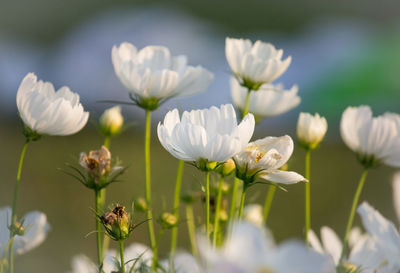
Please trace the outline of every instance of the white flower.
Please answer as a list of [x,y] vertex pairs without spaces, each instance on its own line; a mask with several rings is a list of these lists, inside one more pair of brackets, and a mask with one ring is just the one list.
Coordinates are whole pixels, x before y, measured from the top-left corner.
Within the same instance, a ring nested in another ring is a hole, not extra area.
[[343,140],[350,149],[357,153],[361,163],[366,167],[369,167],[381,162],[393,167],[400,167],[400,124],[395,121],[396,114],[387,114],[373,118],[371,110],[368,106],[361,106],[359,107],[348,107],[344,112],[341,121],[341,135]]
[[398,229],[394,225],[393,223],[389,221],[385,218],[376,210],[372,207],[366,202],[363,202],[358,208],[357,210],[361,217],[364,226],[367,231],[372,238],[377,241],[380,248],[381,254],[385,257],[384,262],[390,267],[396,268],[396,270],[390,272],[398,272],[400,269],[400,237]]
[[317,112],[314,116],[308,113],[300,113],[299,118],[297,124],[297,136],[299,140],[302,145],[309,149],[313,149],[317,147],[319,143],[323,140],[328,127],[326,119],[323,117],[321,117]]
[[[25,231],[23,236],[15,235],[14,239],[13,248],[15,253],[20,255],[25,253],[36,247],[42,243],[45,239],[49,230],[50,230],[50,226],[47,221],[47,218],[45,214],[37,211],[32,211],[25,215],[22,219],[24,229]],[[10,237],[10,232],[8,227],[11,223],[11,207],[4,207],[0,209],[0,253],[3,253],[4,249],[9,241]]]
[[274,80],[284,73],[290,64],[291,60],[290,56],[283,60],[282,61],[283,50],[281,49],[277,50],[272,44],[259,41],[255,41],[254,46],[250,40],[226,38],[225,51],[227,60],[235,77],[239,80],[240,84],[251,90],[257,90],[263,84],[272,82]]
[[[285,90],[282,84],[273,85],[271,84],[264,84],[255,92],[251,92],[250,94],[248,111],[254,114],[256,118],[270,117],[282,114],[296,107],[300,104],[301,100],[297,93],[299,88],[295,85],[289,90]],[[241,86],[236,79],[232,77],[230,81],[231,91],[231,95],[234,103],[237,108],[242,111],[244,110],[248,91],[246,88]]]
[[73,92],[66,86],[61,87],[56,93],[53,85],[49,82],[37,81],[36,74],[30,73],[25,76],[20,85],[17,94],[17,105],[20,117],[26,125],[34,132],[39,134],[58,135],[71,135],[81,130],[87,124],[89,113],[84,111],[83,107],[79,101],[79,95]]
[[248,143],[253,133],[255,124],[254,118],[252,114],[246,115],[239,125],[237,123],[235,111],[231,104],[223,105],[218,108],[214,106],[208,109],[199,110],[185,111],[180,119],[177,108],[168,112],[165,117],[163,123],[158,123],[158,137],[163,147],[175,157],[182,160],[200,163],[204,161],[209,162],[224,162],[242,150]]
[[121,113],[121,107],[119,106],[115,106],[113,107],[105,110],[103,114],[101,115],[100,120],[100,125],[102,130],[104,134],[112,136],[117,134],[120,132],[121,128],[123,125],[124,119]]
[[262,227],[263,223],[263,209],[261,205],[257,204],[249,204],[244,207],[244,212],[243,212],[245,220],[255,225],[255,226]]
[[320,254],[308,248],[302,243],[295,241],[291,241],[285,242],[276,247],[273,240],[267,231],[247,223],[243,222],[234,224],[232,233],[220,249],[214,249],[208,244],[206,240],[200,240],[200,253],[204,260],[205,272],[232,273],[256,273],[260,272],[277,273],[331,273],[335,272],[335,268],[330,258],[326,255]]
[[161,46],[148,46],[138,51],[136,47],[130,43],[124,42],[119,47],[114,46],[112,50],[112,60],[116,74],[126,88],[132,92],[133,98],[139,106],[148,109],[153,110],[157,108],[160,101],[176,96],[186,96],[195,94],[205,90],[213,78],[213,74],[200,66],[193,67],[187,65],[187,59],[184,55],[172,57],[168,48]]
[[295,172],[285,171],[279,170],[288,160],[292,154],[294,146],[291,137],[287,135],[280,137],[266,137],[250,143],[240,153],[233,157],[237,169],[236,173],[237,177],[243,180],[246,184],[250,184],[257,179],[260,179],[276,183],[291,184],[307,180],[302,176]]
[[400,172],[396,172],[393,179],[393,197],[394,207],[397,217],[399,225],[400,223]]

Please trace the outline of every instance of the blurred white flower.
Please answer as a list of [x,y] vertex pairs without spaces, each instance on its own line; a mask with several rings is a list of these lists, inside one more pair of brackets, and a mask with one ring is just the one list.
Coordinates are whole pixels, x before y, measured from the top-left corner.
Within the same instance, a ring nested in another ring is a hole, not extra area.
[[235,39],[226,37],[225,49],[226,57],[229,64],[234,75],[242,86],[244,86],[250,90],[258,90],[262,84],[269,83],[277,78],[286,71],[291,62],[291,58],[290,56],[283,60],[282,61],[283,50],[281,49],[277,50],[272,44],[260,41],[256,41],[253,46],[251,41],[247,39]]
[[112,60],[115,72],[119,79],[131,93],[131,98],[141,107],[146,109],[153,110],[157,108],[160,102],[172,97],[193,95],[206,89],[213,78],[213,74],[200,66],[188,66],[186,56],[172,57],[168,48],[161,46],[148,46],[138,51],[136,47],[130,43],[124,42],[119,47],[115,46],[112,49]]
[[66,86],[61,87],[56,93],[53,85],[49,82],[37,81],[36,74],[30,73],[25,76],[20,85],[17,94],[17,105],[20,116],[26,126],[30,128],[33,132],[38,134],[59,135],[71,135],[81,130],[87,124],[89,113],[84,111],[83,107],[79,101],[79,95],[73,92]]
[[158,124],[158,137],[163,147],[175,157],[181,160],[196,162],[200,168],[203,168],[203,163],[216,162],[224,162],[242,150],[248,143],[253,134],[255,123],[253,115],[251,114],[246,115],[239,125],[237,122],[235,111],[231,104],[223,105],[218,108],[214,106],[208,109],[185,111],[180,119],[178,109],[167,112],[163,122]]
[[[302,99],[297,95],[298,91],[298,87],[295,85],[289,90],[285,90],[282,84],[273,85],[271,84],[264,84],[255,92],[251,92],[249,100],[249,112],[255,115],[256,120],[266,117],[276,116],[284,113],[298,106]],[[230,80],[231,94],[234,104],[240,111],[244,111],[248,91],[246,88],[241,86],[236,79],[232,77]]]
[[397,123],[395,119],[399,115],[390,113],[376,117],[372,117],[372,112],[369,106],[362,106],[358,107],[348,107],[343,113],[341,121],[341,135],[343,140],[350,149],[356,152],[361,163],[366,167],[370,167],[382,162],[387,165],[394,167],[400,167],[400,123]]
[[200,240],[200,253],[204,261],[203,264],[205,272],[232,273],[256,273],[260,272],[287,273],[335,273],[335,267],[328,255],[318,253],[308,248],[303,243],[295,241],[289,241],[276,246],[268,232],[249,223],[243,222],[234,224],[232,233],[227,239],[223,246],[219,249],[213,249],[206,240]]
[[279,170],[289,159],[292,154],[294,146],[291,137],[287,135],[280,137],[266,137],[250,143],[239,153],[233,157],[236,165],[236,176],[244,181],[246,185],[253,183],[256,179],[260,179],[276,183],[291,184],[303,181],[308,181],[302,176],[295,172]]
[[398,222],[400,225],[400,172],[396,172],[393,178],[393,182],[392,187],[393,185],[393,197],[394,207],[397,217]]
[[108,109],[106,109],[100,118],[100,126],[102,131],[105,135],[110,136],[116,135],[120,132],[124,122],[124,119],[121,113],[121,107],[119,106],[115,106]]
[[309,113],[300,113],[297,124],[297,136],[301,144],[308,149],[315,149],[323,139],[326,133],[328,126],[326,119],[317,113],[314,116]]
[[[50,229],[50,225],[48,224],[46,215],[43,213],[37,211],[33,211],[28,213],[22,218],[21,222],[24,228],[24,235],[15,235],[14,239],[13,248],[15,253],[20,255],[25,253],[38,246],[44,241]],[[11,214],[12,212],[10,207],[4,207],[0,209],[0,253],[3,253],[4,249],[9,241],[10,239],[10,231],[8,226],[11,224]]]
[[389,266],[395,268],[395,270],[389,272],[398,272],[400,269],[400,237],[399,232],[395,225],[380,214],[377,210],[370,206],[367,202],[363,202],[358,208],[357,210],[361,217],[364,227],[372,238],[377,242],[380,248],[380,251],[385,258],[385,263]]
[[263,209],[261,205],[257,204],[250,204],[245,206],[243,214],[244,214],[244,219],[249,222],[253,224],[258,227],[262,227],[263,223]]

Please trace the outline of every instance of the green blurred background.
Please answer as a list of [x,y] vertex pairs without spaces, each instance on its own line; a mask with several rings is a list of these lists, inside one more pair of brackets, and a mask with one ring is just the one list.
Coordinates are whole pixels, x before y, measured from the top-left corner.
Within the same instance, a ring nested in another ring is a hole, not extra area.
[[[15,96],[19,83],[27,72],[33,71],[41,78],[55,83],[56,87],[67,85],[80,94],[85,107],[91,112],[94,123],[108,105],[97,103],[99,99],[127,99],[127,93],[114,75],[110,59],[111,46],[127,40],[141,47],[150,44],[162,44],[170,47],[174,55],[187,54],[192,64],[201,64],[215,73],[215,81],[205,93],[196,97],[172,101],[157,111],[152,122],[155,126],[169,108],[176,107],[186,109],[230,102],[228,79],[229,71],[224,55],[224,40],[226,36],[245,37],[272,42],[285,50],[285,55],[293,55],[293,64],[281,79],[286,85],[299,84],[303,104],[285,115],[263,121],[256,129],[255,138],[271,135],[288,134],[295,138],[295,127],[299,111],[318,112],[327,117],[329,125],[327,140],[312,155],[312,228],[318,231],[322,225],[327,225],[343,235],[352,199],[361,170],[354,156],[341,142],[338,128],[341,112],[349,105],[369,104],[377,114],[387,111],[399,112],[400,106],[400,20],[399,16],[400,2],[388,1],[319,1],[315,0],[287,1],[108,1],[90,0],[80,1],[30,0],[12,1],[0,0],[0,140],[3,146],[0,158],[0,169],[3,181],[0,185],[0,206],[10,205],[19,153],[24,141],[15,103]],[[70,137],[47,137],[29,146],[25,161],[19,195],[18,216],[35,209],[46,213],[52,228],[46,241],[36,249],[17,258],[16,272],[20,273],[43,272],[68,272],[73,255],[83,253],[95,259],[95,235],[84,236],[94,230],[94,193],[56,169],[65,167],[66,162],[76,164],[80,152],[98,149],[104,141],[91,123],[82,132]],[[121,183],[110,185],[106,203],[119,202],[129,207],[133,197],[144,196],[143,133],[143,111],[124,106],[123,111],[126,120],[134,125],[121,136],[112,140],[111,153],[130,166]],[[270,221],[270,228],[278,241],[293,237],[301,237],[303,224],[303,184],[288,187],[288,192],[279,191],[274,201]],[[171,209],[177,163],[160,145],[157,138],[153,138],[152,146],[153,196],[156,215]],[[371,171],[361,199],[368,201],[390,219],[395,221],[391,189],[393,169],[381,167]],[[199,190],[203,175],[186,164],[184,174],[184,190]],[[247,201],[263,203],[267,190],[266,186],[258,185],[250,189]],[[290,169],[303,173],[304,151],[296,149],[290,163]],[[146,226],[137,229],[130,241],[147,242]],[[179,236],[179,247],[188,248],[186,226],[183,221]],[[166,255],[169,244],[169,232],[161,239],[161,254]],[[201,218],[202,208],[199,203],[196,207],[196,215]],[[137,221],[144,220],[144,215],[137,214]]]

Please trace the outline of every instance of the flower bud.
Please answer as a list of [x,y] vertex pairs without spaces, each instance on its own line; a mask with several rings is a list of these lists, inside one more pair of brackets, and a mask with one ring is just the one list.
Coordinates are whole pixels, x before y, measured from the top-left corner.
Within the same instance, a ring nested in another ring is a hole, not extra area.
[[125,211],[125,207],[118,204],[117,203],[113,210],[105,213],[100,217],[101,221],[110,237],[115,240],[119,241],[128,238],[133,228],[133,225],[129,214]]
[[115,106],[104,111],[100,118],[100,123],[101,129],[104,135],[109,136],[114,136],[119,134],[123,125],[124,119],[121,113],[121,107],[119,106]]
[[24,226],[20,223],[19,222],[15,222],[14,224],[9,227],[11,234],[15,235],[22,236],[25,234],[25,230]]
[[303,146],[307,149],[315,149],[323,139],[327,130],[327,122],[325,118],[318,115],[318,113],[313,116],[308,113],[300,113],[297,125],[297,136],[302,146]]
[[223,177],[228,176],[235,170],[235,164],[233,160],[231,159],[229,159],[223,163],[219,165],[218,166],[215,170],[217,172],[223,176]]
[[148,210],[148,206],[146,200],[142,197],[137,198],[134,202],[134,207],[136,211],[142,212],[146,212]]
[[82,167],[86,169],[89,175],[94,181],[95,184],[100,184],[103,177],[107,175],[110,170],[111,158],[111,154],[108,149],[104,146],[99,150],[90,151],[88,155],[85,153],[81,153],[79,162]]
[[161,224],[164,229],[169,229],[177,225],[178,220],[176,216],[170,213],[166,212],[162,213],[159,219],[159,220]]

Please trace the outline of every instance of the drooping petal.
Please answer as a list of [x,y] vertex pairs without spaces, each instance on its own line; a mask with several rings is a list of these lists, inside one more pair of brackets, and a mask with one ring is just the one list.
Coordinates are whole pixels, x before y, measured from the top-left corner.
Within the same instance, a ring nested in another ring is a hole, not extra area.
[[295,172],[289,171],[285,171],[276,170],[269,172],[260,174],[259,178],[268,181],[276,183],[285,184],[294,184],[300,182],[306,182],[307,180],[301,175]]
[[332,257],[336,265],[337,263],[338,265],[342,250],[342,244],[340,240],[334,231],[330,228],[326,226],[325,226],[321,228],[321,238],[324,248],[328,254],[329,253]]

